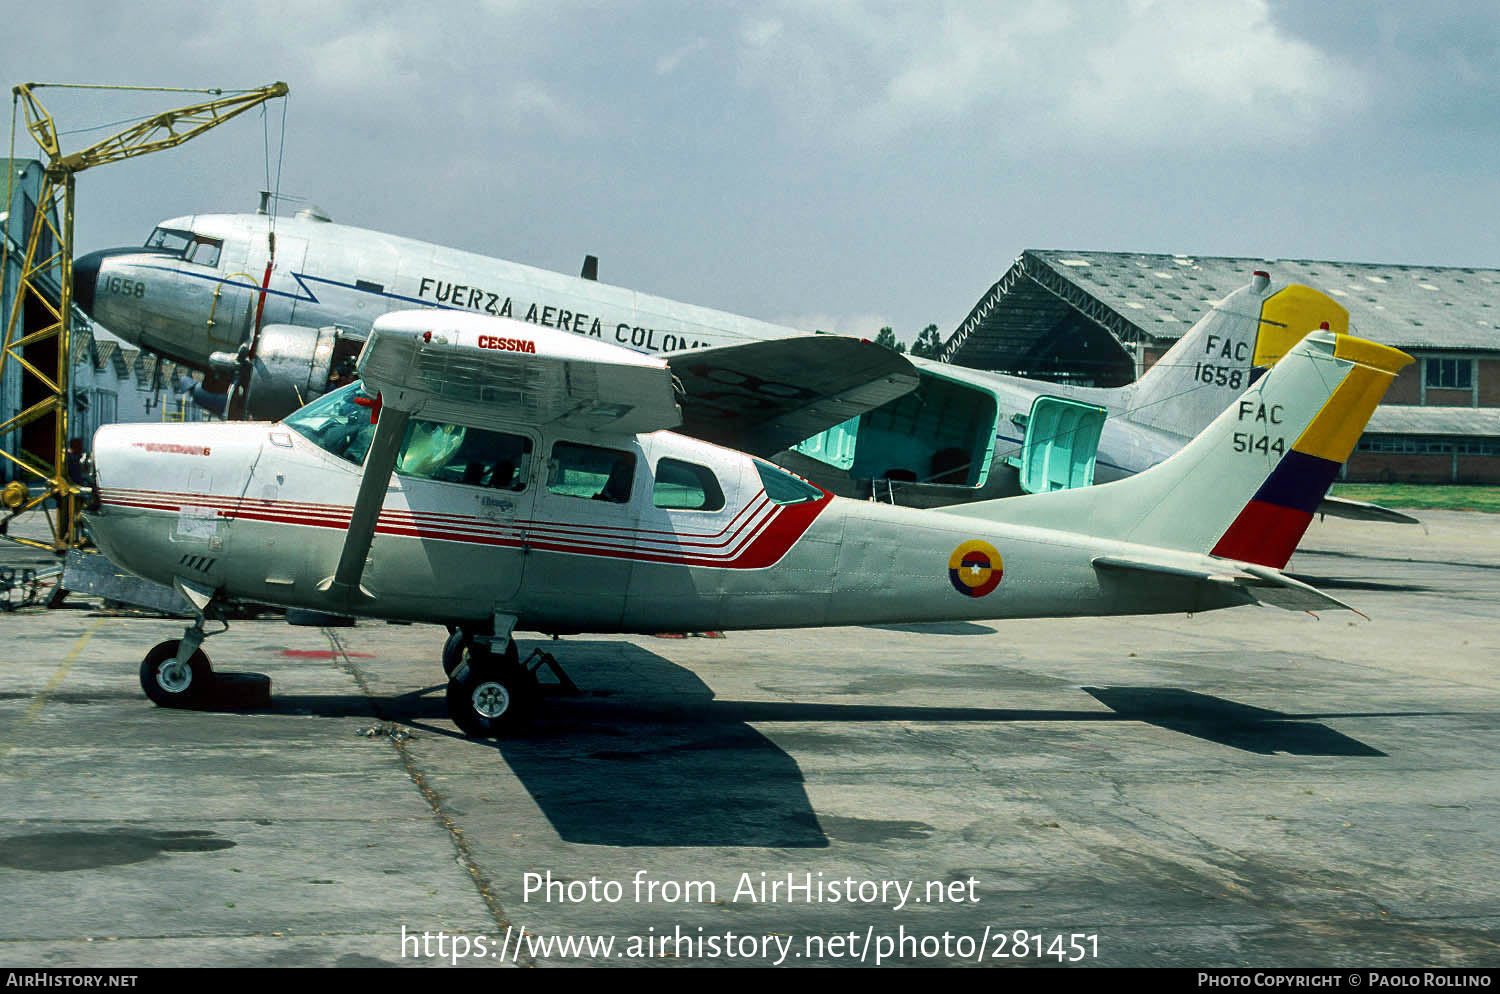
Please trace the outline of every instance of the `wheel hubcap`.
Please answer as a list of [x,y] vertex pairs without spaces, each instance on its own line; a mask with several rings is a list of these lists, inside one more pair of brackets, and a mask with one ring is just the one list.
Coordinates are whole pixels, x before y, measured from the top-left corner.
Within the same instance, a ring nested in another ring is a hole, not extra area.
[[500,682],[490,681],[481,684],[475,688],[471,696],[475,711],[480,715],[489,719],[499,718],[509,709],[510,697],[508,690]]
[[157,682],[164,691],[175,694],[184,692],[190,686],[192,679],[191,669],[188,665],[170,660],[161,665],[157,671]]

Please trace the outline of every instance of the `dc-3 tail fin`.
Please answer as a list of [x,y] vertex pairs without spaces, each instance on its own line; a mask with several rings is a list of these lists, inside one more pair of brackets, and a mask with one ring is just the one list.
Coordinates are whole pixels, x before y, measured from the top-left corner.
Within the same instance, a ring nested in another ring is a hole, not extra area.
[[1074,532],[1104,538],[1214,556],[1278,570],[1286,564],[1338,470],[1352,450],[1381,397],[1399,370],[1414,360],[1403,352],[1358,338],[1319,331],[1308,335],[1177,454],[1155,467],[1128,479],[1093,487],[971,504],[944,510],[948,513]]
[[1163,430],[1192,437],[1250,385],[1257,372],[1279,360],[1309,331],[1322,326],[1341,336],[1348,332],[1348,312],[1332,298],[1311,287],[1293,283],[1274,290],[1268,274],[1258,271],[1250,284],[1230,294],[1211,309],[1129,388],[1126,419]]

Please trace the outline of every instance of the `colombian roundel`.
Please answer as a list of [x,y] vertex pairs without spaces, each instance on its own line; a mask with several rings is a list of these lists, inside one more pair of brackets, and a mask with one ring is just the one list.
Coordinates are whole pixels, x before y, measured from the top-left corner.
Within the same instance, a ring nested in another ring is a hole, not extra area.
[[974,598],[982,597],[992,592],[1000,584],[1003,574],[1002,559],[994,547],[982,541],[974,540],[962,544],[954,550],[949,560],[949,576],[954,588],[960,593]]

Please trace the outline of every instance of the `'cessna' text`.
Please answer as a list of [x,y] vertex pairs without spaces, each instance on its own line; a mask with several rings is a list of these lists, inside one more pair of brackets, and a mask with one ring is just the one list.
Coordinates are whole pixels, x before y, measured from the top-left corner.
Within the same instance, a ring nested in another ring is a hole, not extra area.
[[535,354],[536,349],[533,341],[509,338],[480,335],[478,341],[478,348]]

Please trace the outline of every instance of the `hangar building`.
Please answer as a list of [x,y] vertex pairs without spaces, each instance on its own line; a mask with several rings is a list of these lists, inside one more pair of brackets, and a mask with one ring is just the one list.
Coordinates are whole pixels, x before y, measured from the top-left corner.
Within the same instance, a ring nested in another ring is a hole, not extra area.
[[1418,360],[1396,379],[1343,472],[1348,481],[1382,481],[1500,483],[1500,270],[1356,263],[1058,250],[1026,250],[978,302],[943,346],[942,359],[957,365],[1110,387],[1130,382],[1158,359],[1211,305],[1250,281],[1253,270],[1267,270],[1277,283],[1303,283],[1330,294],[1349,311],[1351,332],[1406,351]]
[[[168,420],[202,420],[203,412],[194,404],[186,379],[190,371],[130,347],[97,328],[76,306],[70,318],[70,394],[69,435],[89,440],[100,425],[117,422]],[[15,306],[25,251],[24,242],[35,215],[43,178],[41,165],[33,159],[0,159],[0,165],[10,170],[9,183],[0,181],[0,192],[9,187],[12,200],[0,217],[5,236],[0,245],[0,340]],[[29,423],[20,430],[0,433],[0,486],[14,479],[35,483],[37,478],[19,467],[23,462],[42,471],[50,467],[54,423],[50,416]],[[20,340],[53,324],[60,296],[60,279],[46,272],[37,280],[47,306],[32,297],[23,298],[15,338]],[[19,362],[9,361],[0,380],[0,425],[9,422],[41,399],[36,380],[23,377]],[[24,345],[17,351],[52,374],[55,346],[50,340],[37,348],[35,355]],[[50,232],[45,232],[37,255],[48,259],[57,251]]]

